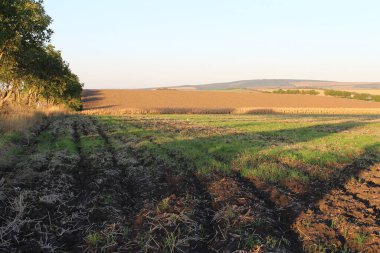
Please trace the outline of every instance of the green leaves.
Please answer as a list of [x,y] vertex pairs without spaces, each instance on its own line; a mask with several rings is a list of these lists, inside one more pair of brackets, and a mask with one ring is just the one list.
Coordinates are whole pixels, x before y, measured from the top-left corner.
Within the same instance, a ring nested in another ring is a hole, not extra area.
[[0,0],[0,51],[5,53],[5,54],[18,49],[21,45],[29,47],[32,46],[40,46],[49,41],[52,31],[48,28],[52,20],[46,13],[42,5],[43,1],[29,0]]
[[46,103],[63,103],[74,109],[80,109],[80,98],[82,89],[82,85],[76,75],[71,72],[68,64],[62,58],[60,51],[56,50],[52,45],[48,44],[52,31],[49,27],[52,20],[45,12],[42,0],[0,0],[0,106],[13,94],[17,93],[26,96],[29,104],[38,103],[42,100]]

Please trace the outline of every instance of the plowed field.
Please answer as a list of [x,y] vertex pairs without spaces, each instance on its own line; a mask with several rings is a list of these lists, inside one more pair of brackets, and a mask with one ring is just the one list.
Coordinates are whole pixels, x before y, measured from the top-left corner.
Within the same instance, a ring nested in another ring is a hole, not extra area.
[[29,136],[13,133],[0,133],[0,252],[310,252],[380,252],[380,117],[373,116],[218,115],[108,116],[66,115],[49,118]]
[[214,109],[262,108],[359,108],[373,108],[380,109],[380,103],[346,99],[341,98],[305,95],[279,94],[270,94],[255,92],[229,92],[207,91],[188,91],[166,90],[85,90],[83,94],[84,110],[100,110],[141,109],[159,109],[163,110],[178,109],[202,109],[206,111]]

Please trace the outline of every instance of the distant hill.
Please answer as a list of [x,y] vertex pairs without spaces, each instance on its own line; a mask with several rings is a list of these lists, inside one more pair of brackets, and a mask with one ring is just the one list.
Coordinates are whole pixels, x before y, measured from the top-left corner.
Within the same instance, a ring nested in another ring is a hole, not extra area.
[[245,80],[230,82],[218,83],[195,85],[189,85],[170,87],[166,87],[165,89],[193,90],[221,90],[244,89],[258,89],[287,88],[311,88],[334,89],[380,89],[380,82],[336,82],[332,81],[312,80],[286,79],[258,79],[254,80]]

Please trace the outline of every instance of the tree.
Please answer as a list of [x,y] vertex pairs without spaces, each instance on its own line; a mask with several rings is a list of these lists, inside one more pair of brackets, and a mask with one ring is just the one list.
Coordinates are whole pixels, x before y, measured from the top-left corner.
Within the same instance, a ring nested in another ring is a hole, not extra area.
[[21,44],[26,47],[36,46],[40,46],[49,41],[52,31],[48,28],[52,20],[45,12],[43,6],[43,0],[0,0],[0,60],[6,55],[18,50]]
[[16,69],[17,64],[14,59],[15,58],[8,57],[3,60],[4,64],[0,67],[0,109],[4,104],[4,103],[10,99],[14,93],[15,90],[17,86],[18,82],[20,78],[19,74]]
[[15,102],[21,103],[21,97],[25,98],[27,105],[38,104],[42,99],[46,104],[62,103],[73,109],[79,109],[82,86],[77,76],[71,72],[68,63],[63,60],[60,51],[56,50],[53,46],[48,44],[52,32],[49,28],[52,19],[45,13],[42,0],[0,0],[0,109],[12,96]]
[[[52,45],[40,48],[32,48],[24,52],[20,55],[18,60],[19,62],[18,71],[33,85],[29,85],[26,89],[30,89],[38,93],[46,102],[51,104],[56,103],[63,103],[74,109],[79,109],[79,106],[74,106],[72,105],[80,103],[80,98],[82,87],[77,76],[70,71],[69,64],[62,59],[61,52],[55,49]],[[70,105],[67,101],[71,100]],[[75,103],[74,100],[78,100]]]

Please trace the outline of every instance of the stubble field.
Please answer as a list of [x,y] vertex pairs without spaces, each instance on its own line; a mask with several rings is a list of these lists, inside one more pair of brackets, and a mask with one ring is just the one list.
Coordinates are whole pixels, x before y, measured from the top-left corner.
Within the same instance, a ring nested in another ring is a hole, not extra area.
[[380,103],[332,97],[307,95],[281,94],[274,94],[262,93],[254,91],[231,92],[225,91],[190,91],[168,90],[85,90],[83,94],[84,109],[87,114],[107,113],[113,114],[164,113],[198,113],[243,114],[266,113],[296,113],[331,114],[380,114]]
[[318,252],[380,252],[380,201],[380,117],[374,116],[228,115],[87,116],[79,114],[49,117],[28,139],[18,133],[1,133],[0,150],[0,251],[11,252],[19,251],[126,252],[239,252]]

